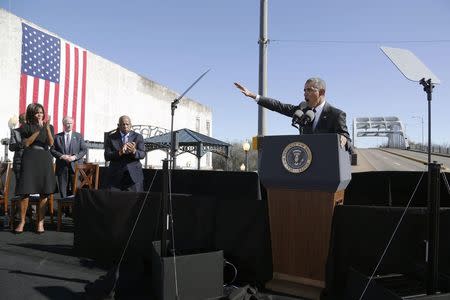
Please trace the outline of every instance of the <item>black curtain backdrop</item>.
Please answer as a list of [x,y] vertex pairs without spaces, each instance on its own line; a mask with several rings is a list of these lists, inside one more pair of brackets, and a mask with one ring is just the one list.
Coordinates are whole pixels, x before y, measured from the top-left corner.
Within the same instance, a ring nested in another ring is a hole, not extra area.
[[[177,193],[182,193],[200,195],[210,195],[225,199],[235,198],[246,199],[261,199],[260,193],[259,178],[257,173],[251,172],[210,171],[202,170],[175,170],[171,171],[172,177],[172,192]],[[150,192],[161,192],[162,182],[162,170],[152,169],[143,169],[144,177],[144,190],[146,191],[150,188]],[[99,190],[106,188],[107,168],[101,167],[100,172]],[[155,179],[152,186],[149,185]]]
[[[350,266],[367,276],[371,275],[385,248],[405,208],[400,207],[344,206],[335,207],[326,276],[326,287],[325,295],[332,295],[331,299],[338,299],[343,296],[347,281],[347,276]],[[415,274],[424,277],[425,265],[425,241],[427,237],[427,210],[423,208],[409,208],[376,274],[381,275],[396,273],[401,274]],[[442,208],[440,215],[440,234],[439,271],[450,275],[450,242],[447,237],[450,227],[450,209]]]
[[[224,250],[224,257],[236,266],[238,271],[237,278],[239,282],[255,283],[260,285],[272,278],[272,266],[269,225],[265,192],[261,193],[259,187],[259,179],[256,173],[237,172],[190,171],[176,170],[172,172],[173,207],[175,228],[175,247],[181,254],[186,253],[211,250]],[[75,210],[75,224],[74,247],[77,255],[92,258],[104,265],[108,266],[118,261],[126,240],[145,197],[145,193],[115,192],[103,190],[81,190],[77,195]],[[160,196],[162,173],[158,171],[153,185],[125,259],[125,264],[137,265],[140,261],[144,266],[150,264],[151,242],[160,239]],[[146,185],[148,189],[156,170],[145,170]]]
[[[184,170],[174,170],[172,174],[172,192],[178,194],[174,199],[176,246],[178,250],[193,251],[200,249],[224,250],[225,257],[238,267],[238,281],[263,283],[272,278],[272,266],[267,201],[264,186],[260,188],[257,173]],[[373,270],[401,214],[423,172],[368,172],[352,174],[352,180],[345,192],[344,205],[336,208],[332,226],[325,295],[329,292],[340,294],[345,286],[348,268],[352,267],[367,275]],[[110,264],[117,260],[143,198],[141,194],[100,191],[96,192],[83,191],[79,196],[77,211],[80,215],[75,228],[75,247],[80,254]],[[426,234],[427,175],[424,174],[407,215],[378,273],[397,273],[414,271],[424,265],[424,242]],[[151,190],[151,200],[147,205],[128,253],[128,257],[148,259],[152,240],[159,240],[159,193],[161,189],[161,170],[144,170],[145,184],[147,190],[156,174]],[[450,228],[449,210],[441,209],[441,244],[440,267],[443,272],[450,272],[449,244],[445,235]],[[450,207],[450,195],[441,177],[441,207]],[[100,185],[104,186],[107,169],[101,168]],[[446,173],[447,178],[450,182],[450,174]]]
[[[351,205],[389,206],[406,206],[417,184],[420,180],[419,188],[413,198],[411,206],[420,207],[427,207],[427,191],[428,177],[426,172],[420,181],[423,172],[393,172],[365,172],[352,174],[352,179],[345,192],[344,205]],[[450,195],[441,175],[440,185],[441,203],[441,207],[450,207]],[[450,173],[443,173],[449,182],[450,182]]]

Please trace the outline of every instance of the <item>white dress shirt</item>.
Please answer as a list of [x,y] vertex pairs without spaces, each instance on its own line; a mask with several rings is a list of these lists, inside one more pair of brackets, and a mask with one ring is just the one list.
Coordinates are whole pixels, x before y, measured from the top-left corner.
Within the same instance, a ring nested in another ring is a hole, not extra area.
[[314,108],[315,112],[315,115],[312,128],[313,130],[314,131],[316,127],[322,113],[323,109],[324,106],[326,101],[324,100],[321,104]]

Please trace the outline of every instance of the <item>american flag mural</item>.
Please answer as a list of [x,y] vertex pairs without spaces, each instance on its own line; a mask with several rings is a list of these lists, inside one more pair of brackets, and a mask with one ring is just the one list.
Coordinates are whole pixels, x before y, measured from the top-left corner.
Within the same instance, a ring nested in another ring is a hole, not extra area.
[[62,117],[71,116],[74,121],[74,130],[84,135],[85,123],[86,93],[87,51],[67,42],[43,32],[22,22],[22,41],[19,113],[24,113],[28,104],[37,102],[43,105],[47,114],[51,116],[53,125],[56,133],[62,130]]

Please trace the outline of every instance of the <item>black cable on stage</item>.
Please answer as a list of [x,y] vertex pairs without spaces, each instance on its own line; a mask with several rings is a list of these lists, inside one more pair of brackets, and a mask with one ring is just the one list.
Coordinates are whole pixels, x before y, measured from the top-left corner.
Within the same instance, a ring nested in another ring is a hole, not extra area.
[[168,188],[169,196],[168,194],[169,202],[169,219],[171,230],[172,253],[173,255],[174,274],[175,292],[175,299],[178,300],[179,298],[178,280],[177,275],[177,268],[176,253],[175,240],[173,213],[172,192],[172,183],[171,181],[172,175],[170,167],[168,170],[169,174],[168,179],[169,180],[168,184]]
[[128,238],[125,246],[121,254],[121,256],[114,274],[114,282],[110,293],[109,296],[113,297],[115,292],[116,285],[118,280],[120,271],[120,267],[130,242],[133,235],[136,227],[139,220],[144,207],[147,201],[149,193],[152,187],[154,181],[158,172],[157,168],[151,182],[141,206],[138,214],[134,223],[131,231]]

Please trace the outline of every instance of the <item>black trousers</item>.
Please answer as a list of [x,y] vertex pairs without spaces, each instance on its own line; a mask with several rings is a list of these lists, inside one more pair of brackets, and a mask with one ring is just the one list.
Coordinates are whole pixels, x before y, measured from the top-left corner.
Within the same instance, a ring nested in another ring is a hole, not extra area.
[[67,167],[62,174],[58,176],[58,185],[60,196],[63,198],[73,194],[73,185],[74,173],[71,167]]
[[120,185],[111,185],[109,189],[111,190],[118,191],[126,191],[139,192],[143,192],[143,183],[142,181],[138,182],[134,182],[131,177],[128,171],[127,171],[125,172],[124,172],[119,184]]

